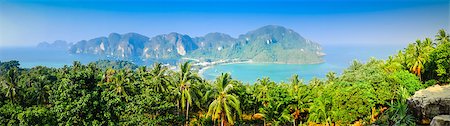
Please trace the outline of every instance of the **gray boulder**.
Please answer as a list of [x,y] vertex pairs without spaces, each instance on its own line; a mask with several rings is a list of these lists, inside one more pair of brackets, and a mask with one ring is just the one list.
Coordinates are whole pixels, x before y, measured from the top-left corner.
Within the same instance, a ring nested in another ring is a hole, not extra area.
[[439,116],[435,116],[431,122],[430,126],[450,126],[450,115],[437,115]]
[[408,100],[408,105],[410,109],[411,107],[411,111],[416,118],[422,122],[427,123],[434,117],[440,115],[450,115],[450,85],[441,86],[439,85],[435,85],[418,91],[411,97]]

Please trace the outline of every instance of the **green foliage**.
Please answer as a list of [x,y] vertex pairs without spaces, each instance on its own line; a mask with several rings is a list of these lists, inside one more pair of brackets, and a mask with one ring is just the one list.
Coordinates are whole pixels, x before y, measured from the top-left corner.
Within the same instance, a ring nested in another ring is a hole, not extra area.
[[434,85],[438,83],[438,81],[437,81],[433,79],[434,80],[429,80],[424,83],[424,87],[429,87]]
[[[66,66],[62,68],[50,68],[39,66],[29,69],[18,68],[19,63],[15,61],[7,62],[1,62],[0,119],[0,124],[11,125],[185,125],[214,125],[223,123],[239,125],[291,125],[320,123],[326,125],[347,125],[359,123],[365,125],[373,123],[383,125],[414,125],[415,119],[409,114],[406,99],[420,89],[436,84],[449,83],[450,63],[450,45],[447,34],[443,30],[438,33],[436,46],[431,39],[416,42],[386,61],[371,59],[365,63],[355,61],[340,75],[333,72],[328,73],[325,79],[313,78],[306,86],[297,75],[293,76],[289,82],[276,83],[267,78],[258,79],[255,84],[246,84],[232,79],[230,74],[223,74],[214,81],[208,81],[201,78],[192,70],[189,62],[181,64],[179,70],[175,71],[169,69],[158,62],[151,67],[142,66],[136,69],[101,66],[97,63],[92,63],[85,65],[75,61],[72,66]],[[411,58],[415,56],[423,59]]]
[[0,75],[3,73],[5,73],[9,70],[13,68],[18,68],[20,66],[19,61],[16,60],[12,60],[7,62],[1,62],[0,60]]
[[[191,64],[188,62],[184,62],[186,63],[180,64],[180,71],[177,73],[176,74],[178,78],[176,80],[177,86],[178,84],[179,93],[181,96],[180,103],[181,101],[181,106],[186,112],[186,120],[185,118],[186,124],[188,124],[189,116],[189,108],[191,104],[192,106],[193,101],[197,101],[198,97],[197,98],[195,88],[191,88],[192,85],[194,87],[200,80],[200,79],[196,74],[191,71]],[[186,109],[183,108],[187,107],[186,108]]]
[[442,44],[440,45],[447,43],[449,43],[450,42],[450,38],[448,33],[445,33],[447,32],[443,29],[440,29],[435,37],[437,38],[435,40],[439,43],[437,44]]
[[330,91],[332,97],[331,104],[331,110],[327,113],[331,114],[331,121],[342,124],[349,124],[360,119],[362,119],[368,123],[368,115],[370,115],[371,109],[376,105],[375,103],[376,95],[374,95],[375,90],[372,88],[371,84],[362,82],[357,82],[359,83],[354,83],[349,86],[338,88],[334,91]]
[[344,85],[345,86],[349,84],[358,83],[366,83],[370,84],[372,89],[370,90],[374,90],[373,95],[375,95],[374,100],[375,104],[383,104],[387,101],[391,99],[394,99],[395,95],[390,92],[395,92],[396,88],[395,84],[388,81],[388,75],[383,68],[384,64],[384,61],[372,59],[365,64],[360,63],[356,61],[348,68],[350,69],[345,70],[341,77],[341,81],[347,82],[349,83],[343,83]]
[[415,125],[415,121],[413,116],[408,114],[407,115],[408,109],[408,107],[406,102],[402,102],[399,101],[395,102],[388,103],[389,108],[390,107],[380,118],[378,123],[385,125],[389,125],[406,126],[410,126]]
[[419,81],[418,77],[412,74],[407,71],[403,70],[399,70],[401,71],[397,71],[389,75],[388,77],[392,83],[401,87],[403,87],[407,90],[410,95],[413,95],[415,91],[419,90],[420,89],[424,88],[424,85]]
[[16,105],[15,105],[11,103],[4,103],[6,104],[2,104],[2,106],[0,108],[0,122],[1,124],[14,125],[18,125],[20,122],[18,118],[18,115],[23,112],[23,107]]
[[98,67],[102,69],[112,68],[113,69],[134,69],[138,68],[138,66],[132,63],[132,62],[120,60],[115,61],[107,60],[99,60],[94,62],[97,66]]
[[4,79],[5,80],[1,81],[3,89],[6,95],[5,95],[8,99],[9,97],[10,102],[15,103],[16,99],[18,98],[17,95],[19,74],[18,68],[15,68],[15,67],[8,70],[5,76],[3,76]]
[[227,123],[233,125],[236,119],[236,114],[239,119],[240,115],[241,115],[240,102],[237,97],[233,94],[231,92],[234,88],[233,84],[234,82],[231,78],[231,76],[227,73],[225,73],[218,77],[215,83],[214,84],[214,90],[215,90],[214,94],[215,100],[211,102],[209,106],[207,115],[211,117],[214,120],[221,120],[221,124],[223,125]]
[[381,115],[380,119],[375,122],[375,123],[383,125],[410,126],[416,125],[415,122],[414,117],[409,113],[408,112],[408,105],[405,99],[409,97],[409,94],[406,88],[400,87],[400,88],[397,93],[399,99],[395,101],[391,101],[387,103],[389,107],[389,109]]
[[[424,81],[431,80],[437,80],[443,83],[448,83],[450,76],[449,71],[450,73],[450,51],[449,36],[445,30],[441,29],[436,36],[435,41],[429,38],[425,38],[425,40],[418,40],[414,43],[408,45],[405,49],[401,51],[393,58],[388,61],[389,65],[387,65],[386,69],[401,68],[408,70],[412,73],[416,74],[419,78],[419,79]],[[402,67],[398,67],[398,63],[402,65]]]
[[[162,125],[202,124],[207,125],[212,123],[247,124],[268,124],[275,125],[302,124],[308,122],[327,124],[350,124],[356,121],[370,122],[371,110],[379,106],[390,106],[385,102],[399,97],[394,93],[400,87],[405,87],[407,95],[420,88],[420,82],[416,76],[404,70],[396,71],[385,71],[385,62],[373,59],[364,64],[356,62],[340,76],[335,73],[329,73],[324,81],[316,78],[310,81],[309,85],[304,85],[298,76],[293,76],[290,83],[276,83],[267,78],[259,79],[254,85],[245,85],[231,78],[229,74],[222,75],[213,83],[203,80],[190,70],[189,63],[182,64],[178,72],[168,70],[160,64],[156,64],[151,68],[141,67],[133,71],[129,69],[100,69],[94,64],[83,65],[78,62],[74,62],[73,66],[56,69],[52,68],[40,67],[20,71],[15,68],[8,71],[11,79],[3,82],[15,81],[17,94],[12,100],[5,97],[6,101],[19,101],[14,103],[10,102],[1,102],[2,123],[30,125]],[[253,116],[249,119],[243,121],[241,115]],[[261,119],[252,118],[256,115],[262,115]],[[6,96],[8,90],[2,90],[2,94]]]
[[438,45],[436,49],[432,52],[431,53],[430,57],[431,62],[429,65],[431,73],[436,73],[436,76],[432,79],[436,79],[441,81],[442,82],[446,83],[450,82],[450,42],[442,42],[443,44]]
[[17,117],[20,123],[18,124],[21,125],[56,125],[56,121],[55,123],[54,118],[55,117],[51,111],[46,107],[42,106],[38,106],[40,107],[32,106],[34,107],[29,107],[25,110],[19,114],[18,113]]

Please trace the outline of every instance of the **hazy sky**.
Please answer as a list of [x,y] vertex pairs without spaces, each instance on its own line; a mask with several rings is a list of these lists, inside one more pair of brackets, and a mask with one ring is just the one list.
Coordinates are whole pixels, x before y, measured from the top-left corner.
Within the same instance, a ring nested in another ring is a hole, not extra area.
[[136,32],[150,37],[171,32],[177,32],[189,35],[193,37],[205,35],[210,32],[221,32],[229,34],[234,37],[263,26],[271,24],[284,26],[293,29],[306,38],[324,45],[346,44],[379,45],[403,45],[425,37],[433,37],[438,30],[442,28],[449,30],[450,17],[449,0],[427,0],[423,1],[399,0],[373,1],[369,0],[357,1],[338,1],[334,0],[310,1],[302,0],[298,1],[278,0],[221,0],[213,2],[195,0],[187,1],[139,1],[127,2],[118,0],[112,1],[72,1],[66,0],[44,1],[0,0],[0,47],[21,46],[35,46],[38,42],[46,41],[65,40],[69,42],[75,42],[86,39],[90,39],[101,36],[106,36],[112,32],[122,33]]

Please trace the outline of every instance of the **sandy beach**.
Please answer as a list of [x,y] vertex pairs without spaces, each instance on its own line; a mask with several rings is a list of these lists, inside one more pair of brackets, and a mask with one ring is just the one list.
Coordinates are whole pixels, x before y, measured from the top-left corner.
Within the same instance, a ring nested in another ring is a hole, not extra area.
[[249,63],[253,63],[253,61],[251,60],[246,60],[248,61],[244,61],[230,62],[220,62],[212,63],[209,65],[202,67],[200,67],[198,72],[199,76],[203,77],[203,74],[206,70],[211,68],[216,65],[221,65],[234,64]]

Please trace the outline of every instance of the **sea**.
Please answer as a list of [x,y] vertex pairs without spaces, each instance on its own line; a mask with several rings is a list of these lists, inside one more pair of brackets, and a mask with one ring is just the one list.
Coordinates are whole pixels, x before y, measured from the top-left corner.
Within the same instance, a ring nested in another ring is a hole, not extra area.
[[327,54],[323,57],[325,62],[318,64],[281,64],[259,63],[249,63],[227,64],[217,65],[205,70],[202,74],[202,77],[212,81],[223,73],[230,73],[233,79],[239,80],[245,83],[255,83],[259,79],[267,77],[276,82],[288,82],[291,77],[296,74],[306,83],[314,78],[325,79],[326,74],[329,72],[334,72],[339,75],[356,60],[360,62],[367,62],[371,58],[382,59],[386,59],[390,56],[395,54],[405,46],[386,46],[378,45],[374,46],[342,45],[335,45],[331,46],[323,46],[323,51]]
[[100,59],[102,58],[94,55],[75,55],[68,53],[68,49],[60,48],[48,48],[26,47],[2,47],[0,50],[0,62],[4,62],[12,60],[16,60],[20,62],[20,67],[25,68],[31,68],[37,66],[41,66],[54,67],[59,68],[65,65],[72,65],[74,61],[79,61],[84,64]]
[[[305,83],[315,77],[321,79],[323,79],[328,72],[334,72],[340,74],[355,60],[362,62],[368,61],[371,57],[379,59],[386,59],[391,55],[395,54],[405,46],[383,46],[379,45],[375,46],[339,45],[333,45],[331,46],[323,46],[323,50],[326,54],[324,57],[324,62],[319,64],[285,64],[249,63],[225,64],[213,66],[205,70],[200,76],[209,80],[214,80],[222,73],[230,73],[233,79],[239,80],[245,83],[253,83],[261,78],[268,77],[273,81],[277,82],[288,81],[296,73]],[[43,66],[60,68],[66,65],[72,65],[74,61],[79,61],[84,64],[106,58],[93,55],[76,55],[68,53],[67,49],[55,48],[18,47],[2,47],[0,50],[0,61],[3,62],[13,60],[18,60],[22,68],[31,68],[37,66]],[[149,64],[139,64],[142,65],[151,65]]]

